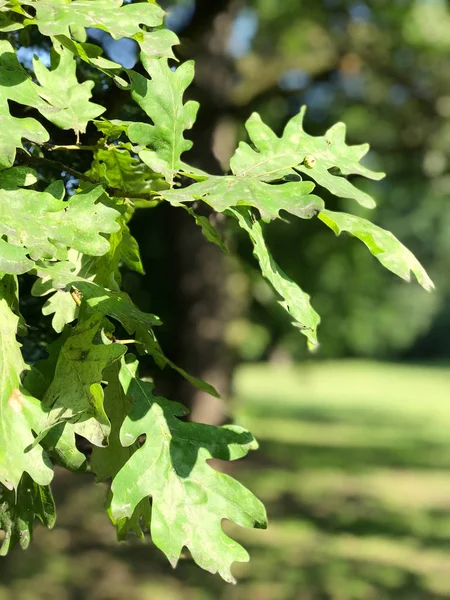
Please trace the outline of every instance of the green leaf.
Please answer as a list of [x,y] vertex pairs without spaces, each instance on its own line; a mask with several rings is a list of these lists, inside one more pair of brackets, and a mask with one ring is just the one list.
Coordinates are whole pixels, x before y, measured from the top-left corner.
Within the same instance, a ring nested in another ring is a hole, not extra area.
[[70,28],[74,26],[81,28],[98,28],[110,33],[114,39],[131,38],[136,34],[143,31],[139,25],[143,24],[150,27],[159,27],[162,23],[164,12],[160,7],[153,3],[127,4],[123,6],[123,0],[79,0],[67,3],[60,0],[22,0],[22,4],[33,6],[37,12],[35,18],[27,20],[25,24],[36,24],[43,35],[54,36],[61,34],[71,38]]
[[111,291],[102,286],[86,280],[76,274],[76,267],[67,263],[49,263],[37,266],[36,272],[43,279],[33,285],[33,294],[38,295],[44,295],[54,290],[58,293],[69,293],[72,287],[81,293],[80,299],[87,303],[89,309],[100,313],[104,316],[115,319],[123,325],[129,334],[135,335],[140,350],[152,356],[158,366],[163,369],[167,364],[179,373],[195,387],[216,397],[220,397],[214,387],[200,379],[192,376],[165,356],[153,332],[153,326],[161,324],[159,318],[151,313],[144,313],[137,308],[126,293]]
[[[155,179],[155,175],[147,166],[137,159],[131,156],[129,150],[124,148],[118,148],[113,146],[106,149],[99,148],[94,151],[93,161],[87,175],[106,182],[109,187],[119,190],[126,196],[130,193],[133,197],[141,194],[144,198],[152,192]],[[119,128],[113,126],[109,131],[114,133]]]
[[61,46],[54,45],[51,54],[51,70],[47,69],[37,56],[33,57],[33,65],[36,77],[41,86],[39,93],[50,105],[38,108],[42,115],[63,130],[73,129],[77,135],[86,131],[87,123],[104,112],[105,108],[90,101],[91,91],[94,86],[94,81],[78,82],[76,75],[76,61],[72,53]]
[[8,243],[1,238],[0,239],[0,271],[17,275],[25,273],[31,270],[34,266],[34,262],[27,258],[28,250]]
[[[0,271],[18,275],[26,272],[33,268],[34,264],[27,256],[27,250],[23,248],[9,244],[0,237]],[[17,186],[27,186],[36,183],[37,179],[35,171],[26,167],[18,166],[0,171],[0,189],[17,189]]]
[[101,287],[111,289],[116,292],[120,291],[121,275],[119,269],[120,263],[124,263],[131,269],[143,274],[143,268],[136,240],[132,237],[122,215],[118,220],[121,227],[118,231],[108,237],[109,249],[107,253],[100,257],[92,257],[84,255],[72,249],[68,250],[68,262],[50,262],[37,264],[35,271],[39,277],[34,284],[31,291],[33,296],[44,296],[52,294],[43,307],[42,311],[44,315],[53,314],[52,325],[56,332],[60,332],[66,324],[71,323],[78,316],[78,307],[71,293],[71,285],[77,281],[93,281]]
[[55,506],[50,487],[37,485],[28,475],[24,474],[18,487],[17,494],[0,486],[0,529],[5,532],[5,537],[0,548],[0,556],[5,556],[12,547],[19,544],[22,549],[26,549],[30,542],[35,520],[37,518],[49,528],[53,528],[56,518]]
[[306,107],[302,107],[300,113],[292,118],[285,127],[282,137],[278,138],[272,130],[263,123],[259,115],[255,113],[247,120],[246,127],[255,150],[245,142],[241,142],[230,162],[233,173],[238,176],[257,178],[263,181],[273,181],[300,171],[306,174],[319,184],[338,197],[356,199],[361,205],[372,208],[376,205],[371,197],[354,186],[344,177],[331,174],[329,170],[337,166],[343,175],[355,174],[377,180],[384,177],[384,173],[373,172],[360,164],[360,160],[369,150],[369,144],[349,146],[345,143],[346,126],[342,123],[337,123],[326,132],[324,136],[311,136],[304,131],[303,123]]
[[[145,2],[134,4],[123,4],[123,0],[78,0],[74,2],[65,3],[60,0],[41,0],[37,3],[33,0],[23,0],[22,4],[31,5],[36,9],[36,17],[32,19],[26,19],[24,24],[36,24],[43,35],[56,36],[58,40],[71,49],[66,41],[71,41],[77,53],[82,59],[107,72],[110,68],[111,62],[100,57],[92,56],[91,44],[84,44],[83,28],[98,28],[108,32],[115,39],[128,38],[133,39],[139,43],[143,56],[175,58],[171,47],[179,42],[175,33],[162,29],[150,32],[143,29],[141,25],[148,27],[160,27],[163,22],[164,12],[155,2]],[[75,29],[77,33],[76,41],[71,40],[71,34]]]
[[122,324],[129,334],[135,333],[139,336],[140,329],[147,331],[156,325],[160,325],[161,321],[156,315],[140,311],[125,292],[112,292],[93,283],[86,281],[77,281],[73,283],[82,294],[82,298],[92,310],[101,314],[115,319]]
[[97,130],[104,134],[105,140],[117,140],[121,137],[123,133],[127,134],[129,125],[134,122],[130,121],[125,121],[117,119],[110,120],[102,118],[101,120],[94,120],[94,125],[96,126]]
[[85,257],[79,256],[78,259],[72,255],[75,263],[48,263],[37,266],[36,273],[42,278],[33,285],[33,295],[44,295],[56,290],[70,295],[71,287],[79,294],[80,302],[84,301],[92,312],[98,313],[105,317],[114,318],[122,324],[129,334],[136,334],[142,336],[155,325],[160,325],[161,321],[156,315],[140,311],[125,292],[112,291],[103,286],[88,280],[85,276],[89,274],[92,264],[81,266]]
[[35,273],[39,276],[31,290],[32,297],[40,297],[52,294],[46,301],[42,308],[43,315],[53,315],[52,322],[52,326],[56,332],[60,333],[64,329],[65,325],[73,322],[78,317],[79,307],[72,296],[70,289],[66,289],[66,282],[73,279],[86,276],[83,261],[84,257],[81,253],[69,248],[68,255],[68,261],[62,262],[51,262],[46,265],[36,265]]
[[153,125],[142,123],[134,123],[129,126],[128,134],[131,141],[147,148],[140,151],[139,156],[153,171],[163,174],[169,184],[173,185],[175,173],[182,168],[181,155],[192,147],[192,142],[184,139],[183,132],[193,126],[199,106],[197,102],[189,101],[183,105],[183,94],[192,81],[194,74],[194,66],[192,61],[185,62],[173,72],[169,66],[166,59],[148,58],[142,56],[143,63],[152,80],[131,71],[132,87],[132,97],[141,107],[152,120]]
[[65,325],[73,322],[78,317],[78,307],[70,293],[59,290],[54,290],[55,292],[45,303],[42,309],[42,313],[44,316],[53,315],[52,322],[52,326],[55,331],[59,333],[64,329]]
[[20,6],[18,0],[2,0],[0,3],[0,31],[6,33],[19,30],[23,28],[22,20],[19,15],[24,15],[23,11]]
[[[78,315],[78,306],[72,295],[72,285],[79,281],[95,282],[97,295],[103,293],[102,288],[109,288],[116,292],[120,291],[121,276],[119,266],[121,262],[140,273],[144,273],[136,240],[131,235],[128,228],[120,217],[121,229],[109,236],[109,251],[101,257],[93,257],[82,254],[72,249],[68,250],[68,261],[62,262],[43,262],[36,266],[35,271],[39,277],[34,284],[31,291],[32,295],[37,297],[52,294],[43,306],[42,311],[44,315],[53,314],[52,325],[56,332],[60,332],[66,324],[71,323]],[[114,298],[116,297],[105,289],[104,294]],[[122,296],[125,302],[131,302],[126,294]]]
[[[86,469],[86,458],[76,447],[75,433],[72,424],[63,422],[53,427],[48,431],[41,432],[39,436],[40,440],[39,443],[58,464],[71,471],[82,471]],[[30,390],[33,395],[38,398],[43,398],[53,379],[61,348],[70,334],[70,328],[66,328],[56,341],[47,346],[48,357],[40,360],[32,366],[26,374],[24,381],[25,387]]]
[[97,481],[103,482],[115,476],[132,455],[139,447],[139,443],[133,444],[125,448],[120,442],[119,435],[120,428],[126,416],[130,413],[132,406],[132,401],[124,392],[119,380],[119,373],[123,360],[117,361],[105,370],[104,379],[107,383],[104,399],[104,405],[105,411],[111,423],[111,430],[108,441],[108,446],[103,448],[93,448],[90,464],[91,470],[95,473]]
[[220,234],[207,217],[199,215],[191,208],[183,204],[180,205],[194,218],[196,223],[201,229],[205,239],[221,248],[221,250],[227,253],[228,250]]
[[43,398],[43,408],[47,413],[41,424],[41,429],[46,430],[62,422],[70,421],[74,431],[96,445],[104,445],[110,430],[110,425],[103,407],[102,373],[107,366],[122,356],[126,349],[120,344],[106,344],[98,339],[103,318],[101,314],[95,313],[92,317],[76,326],[61,347],[53,379]]
[[179,40],[174,32],[167,29],[160,29],[150,33],[140,32],[134,35],[133,39],[137,41],[140,45],[141,51],[141,56],[147,59],[151,57],[160,58],[168,58],[175,59],[172,48],[175,45],[179,44]]
[[119,87],[128,88],[129,82],[122,78],[120,75],[124,70],[121,64],[115,62],[102,57],[103,49],[95,44],[80,42],[63,35],[58,35],[54,37],[63,47],[70,51],[73,55],[77,56],[86,63],[91,65],[106,75],[112,78]]
[[36,398],[32,397],[22,384],[21,378],[26,369],[16,337],[19,319],[10,309],[5,299],[0,298],[0,353],[1,357],[0,366],[0,483],[10,490],[17,490],[22,475],[26,471],[39,485],[48,485],[53,477],[53,472],[50,461],[40,446],[36,446],[28,450],[35,440],[32,430],[39,432],[39,420],[42,413],[41,404]]
[[354,215],[324,210],[317,216],[338,235],[343,231],[347,232],[361,240],[375,257],[380,261],[383,266],[405,280],[410,281],[411,270],[422,287],[427,290],[434,289],[434,284],[420,263],[415,257],[393,234],[362,218]]
[[0,169],[11,167],[14,162],[17,148],[23,148],[22,143],[23,138],[33,142],[40,143],[48,141],[49,135],[45,128],[35,119],[30,117],[24,118],[17,118],[12,116],[9,111],[8,100],[36,108],[40,108],[46,104],[38,94],[38,86],[32,82],[28,75],[19,62],[13,47],[7,40],[0,40]]
[[[67,246],[88,254],[98,256],[106,253],[109,248],[108,241],[100,234],[116,232],[120,226],[116,221],[119,216],[118,212],[98,201],[104,192],[101,184],[87,188],[64,202],[56,198],[51,193],[19,189],[0,190],[0,235],[6,236],[9,243],[18,248],[23,248],[33,261],[43,258],[56,258],[64,260],[67,255]],[[25,268],[25,259],[22,255],[20,272]],[[6,272],[8,264],[6,258],[1,268]],[[18,270],[11,267],[14,273]]]
[[120,378],[124,391],[133,401],[133,411],[126,417],[120,432],[120,440],[123,446],[133,445],[141,434],[146,434],[146,441],[130,458],[113,480],[111,512],[115,518],[131,517],[137,505],[147,496],[152,496],[151,532],[153,543],[164,552],[175,567],[183,547],[187,547],[195,560],[201,567],[213,573],[218,572],[227,581],[234,582],[230,569],[233,561],[248,561],[248,553],[222,531],[222,519],[228,519],[244,527],[266,528],[266,517],[264,508],[254,495],[231,477],[213,469],[206,461],[211,458],[233,460],[246,455],[249,450],[258,447],[249,431],[233,425],[218,427],[181,421],[187,410],[182,405],[154,395],[152,384],[141,380],[136,376],[137,362],[132,358],[121,371]]
[[135,238],[132,236],[128,227],[124,226],[121,231],[122,235],[120,250],[120,259],[129,269],[141,274],[145,273],[140,254],[139,246]]
[[307,338],[311,349],[317,346],[317,328],[320,321],[320,317],[310,304],[310,296],[301,290],[299,286],[286,275],[273,259],[265,243],[260,223],[252,218],[250,211],[243,209],[231,209],[230,213],[236,218],[240,226],[248,233],[254,248],[254,254],[258,261],[263,275],[272,285],[275,290],[283,299],[280,304],[294,319],[293,323]]
[[[122,357],[121,362],[117,361],[105,371],[104,378],[108,383],[105,392],[104,407],[111,424],[111,429],[107,448],[93,448],[90,462],[91,470],[96,476],[97,481],[102,482],[115,477],[129,459],[140,446],[138,441],[128,446],[123,446],[120,441],[120,429],[126,416],[131,412],[132,406],[131,398],[126,395],[119,380],[119,371],[127,368]],[[107,512],[117,529],[118,539],[124,539],[131,530],[140,538],[144,538],[141,523],[145,526],[149,530],[151,513],[149,500],[145,499],[138,504],[132,516],[127,518],[114,519],[111,513],[111,506],[112,494],[110,489],[107,494],[106,503]]]
[[236,176],[211,176],[207,180],[195,183],[186,188],[173,190],[163,190],[159,192],[160,196],[175,205],[185,202],[191,202],[201,200],[207,203],[216,211],[222,212],[231,207],[240,206],[253,206],[259,210],[263,219],[268,220],[279,217],[280,210],[284,210],[301,218],[310,218],[319,212],[324,206],[323,200],[310,193],[314,188],[314,183],[305,181],[284,183],[280,185],[273,185],[251,178]]
[[25,321],[20,312],[19,301],[19,285],[17,276],[9,274],[2,275],[0,272],[0,297],[5,299],[9,307],[15,315],[19,317],[18,328],[18,336],[26,336],[28,333],[28,329]]
[[5,189],[17,189],[17,187],[27,187],[37,183],[38,179],[35,170],[25,166],[17,166],[0,171],[0,188]]

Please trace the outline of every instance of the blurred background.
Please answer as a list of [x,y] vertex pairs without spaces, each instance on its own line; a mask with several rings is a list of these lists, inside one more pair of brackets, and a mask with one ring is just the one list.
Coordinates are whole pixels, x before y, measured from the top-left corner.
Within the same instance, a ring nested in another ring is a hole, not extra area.
[[[371,213],[347,201],[324,197],[330,207],[356,212],[391,230],[424,263],[437,287],[431,295],[385,271],[360,242],[349,237],[336,238],[318,223],[289,217],[264,227],[269,246],[280,266],[309,293],[321,318],[319,351],[312,357],[271,290],[258,273],[248,242],[239,232],[218,221],[231,252],[228,256],[206,242],[186,213],[161,206],[141,214],[131,225],[141,247],[146,276],[124,271],[124,285],[142,309],[159,314],[165,324],[159,335],[167,354],[186,369],[214,383],[224,395],[223,403],[214,403],[167,375],[158,378],[161,391],[191,405],[194,419],[217,424],[231,419],[251,429],[260,443],[260,450],[231,467],[231,472],[267,503],[269,530],[232,532],[250,549],[251,563],[235,565],[236,588],[198,569],[188,558],[174,572],[152,544],[116,544],[114,532],[102,510],[105,489],[94,485],[89,475],[58,474],[54,488],[59,522],[51,533],[38,526],[29,551],[14,550],[0,565],[0,600],[119,600],[210,600],[421,600],[450,598],[450,278],[447,273],[450,260],[450,8],[445,0],[372,0],[365,2],[338,0],[183,0],[161,3],[168,12],[167,24],[180,36],[179,58],[196,60],[196,78],[187,95],[201,102],[198,120],[190,135],[196,145],[186,160],[213,173],[227,172],[230,155],[245,136],[244,121],[256,110],[278,134],[304,103],[308,108],[304,127],[311,134],[322,135],[336,121],[346,122],[348,143],[371,143],[365,164],[388,175],[382,182],[354,181],[375,197],[379,207]],[[127,94],[98,83],[95,101],[108,105],[110,118],[143,119]],[[141,69],[132,41],[115,41],[97,29],[89,36],[103,47],[107,56],[129,67]],[[47,49],[31,40],[24,42],[23,62],[27,62],[30,49],[45,57]]]

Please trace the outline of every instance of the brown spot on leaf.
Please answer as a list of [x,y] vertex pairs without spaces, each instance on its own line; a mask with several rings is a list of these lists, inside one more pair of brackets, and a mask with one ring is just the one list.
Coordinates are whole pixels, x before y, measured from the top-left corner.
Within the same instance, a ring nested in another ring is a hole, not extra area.
[[22,393],[18,388],[14,388],[11,393],[10,397],[8,399],[8,404],[12,411],[18,414],[22,412],[23,408],[22,404],[24,397]]

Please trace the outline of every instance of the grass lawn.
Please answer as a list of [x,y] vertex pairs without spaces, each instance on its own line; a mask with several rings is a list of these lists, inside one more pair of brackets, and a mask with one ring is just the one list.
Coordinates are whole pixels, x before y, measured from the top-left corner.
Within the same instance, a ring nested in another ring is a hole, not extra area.
[[234,466],[234,474],[266,502],[270,521],[268,531],[249,531],[225,524],[250,550],[252,562],[234,566],[240,582],[235,588],[198,569],[186,559],[174,573],[150,543],[144,546],[134,543],[116,545],[113,531],[101,510],[103,488],[85,484],[86,476],[61,476],[55,490],[59,507],[59,524],[52,533],[38,527],[32,547],[27,552],[15,551],[0,563],[0,600],[78,600],[161,600],[422,600],[450,598],[450,368],[397,365],[358,361],[343,361],[326,363],[307,363],[297,366],[245,365],[236,373],[234,407],[237,422],[249,428],[261,444],[259,450]]

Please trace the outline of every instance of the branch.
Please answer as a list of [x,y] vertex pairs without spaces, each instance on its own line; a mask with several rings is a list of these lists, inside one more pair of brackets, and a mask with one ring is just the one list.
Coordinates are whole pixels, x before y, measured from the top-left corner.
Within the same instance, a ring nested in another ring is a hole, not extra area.
[[31,164],[46,166],[49,168],[58,170],[60,173],[65,172],[83,181],[91,183],[99,183],[98,181],[94,181],[84,174],[76,170],[69,167],[58,161],[57,161],[43,157],[32,156],[28,154],[25,150],[19,149],[18,152],[21,156],[21,162]]
[[139,199],[137,198],[149,199],[159,195],[158,192],[151,191],[140,193],[131,192],[117,188],[106,186],[103,182],[93,179],[82,173],[58,161],[57,161],[43,157],[32,156],[22,149],[17,149],[21,156],[20,161],[26,164],[46,166],[51,169],[56,170],[60,173],[65,172],[75,177],[80,180],[93,184],[103,184],[106,192],[111,196],[134,199],[133,198]]

